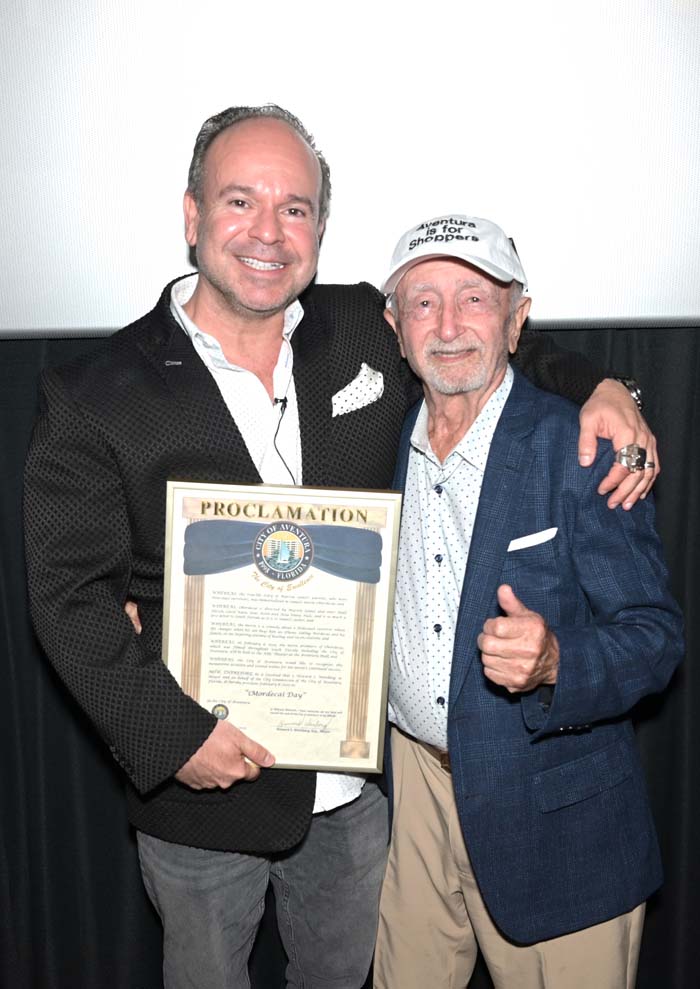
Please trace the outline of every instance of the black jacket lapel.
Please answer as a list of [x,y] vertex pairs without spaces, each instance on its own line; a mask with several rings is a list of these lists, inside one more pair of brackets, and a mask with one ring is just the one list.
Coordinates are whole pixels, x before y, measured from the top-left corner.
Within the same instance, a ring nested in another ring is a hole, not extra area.
[[211,450],[211,455],[231,478],[231,483],[260,483],[261,479],[238,428],[228,409],[212,376],[196,352],[189,338],[172,314],[170,307],[170,284],[164,291],[156,307],[149,316],[148,329],[139,332],[135,339],[137,345],[169,391],[181,414],[179,422],[174,419],[172,429],[181,429],[195,449]]
[[303,483],[308,486],[330,486],[332,482],[332,466],[328,448],[332,406],[331,381],[328,365],[328,332],[312,300],[308,297],[303,299],[304,317],[292,336],[292,345],[294,356],[294,378],[299,414],[302,454]]

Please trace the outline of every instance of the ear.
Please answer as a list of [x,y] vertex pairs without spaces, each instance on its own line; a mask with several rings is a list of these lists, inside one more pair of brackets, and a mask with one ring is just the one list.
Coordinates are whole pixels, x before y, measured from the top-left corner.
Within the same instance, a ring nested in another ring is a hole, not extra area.
[[187,243],[191,247],[195,247],[197,242],[197,235],[199,219],[199,213],[198,208],[192,195],[188,189],[184,195],[183,207],[185,223],[185,235]]
[[404,359],[406,356],[404,349],[399,325],[396,318],[395,314],[391,308],[387,307],[384,311],[384,318],[391,327],[397,338],[401,355]]
[[527,296],[523,296],[520,300],[513,316],[510,322],[510,326],[508,332],[508,348],[510,354],[514,354],[516,351],[520,335],[525,321],[529,313],[531,305],[531,298]]
[[326,226],[326,220],[324,219],[323,221],[319,222],[318,227],[318,236],[319,244],[321,244],[325,232]]

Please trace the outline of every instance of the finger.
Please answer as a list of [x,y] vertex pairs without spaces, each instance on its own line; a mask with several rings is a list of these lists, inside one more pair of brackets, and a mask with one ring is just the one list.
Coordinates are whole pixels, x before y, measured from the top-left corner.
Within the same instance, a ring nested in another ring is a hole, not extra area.
[[661,470],[660,455],[657,444],[656,437],[652,435],[649,450],[650,456],[647,458],[655,464],[654,471],[654,479],[657,477]]
[[605,477],[600,483],[597,490],[599,494],[604,495],[616,489],[631,476],[629,470],[618,463],[614,463]]
[[629,493],[625,495],[622,501],[622,506],[625,511],[629,511],[638,500],[644,499],[654,482],[655,472],[650,468],[636,474],[636,483]]
[[522,617],[529,616],[532,612],[518,599],[510,585],[503,584],[498,587],[497,596],[499,605],[504,612],[508,617]]
[[494,631],[485,629],[486,630],[477,637],[477,645],[481,654],[481,660],[484,665],[492,665],[502,659],[507,659],[510,657],[502,655],[505,647],[507,650],[507,644],[502,637],[497,636]]
[[519,655],[519,649],[523,633],[523,625],[515,619],[507,618],[488,619],[477,639],[477,644],[484,655],[509,659]]
[[261,771],[260,766],[246,759],[244,762],[245,770],[242,779],[246,781],[253,781],[259,777]]
[[482,656],[483,668],[484,675],[492,682],[502,686],[504,686],[507,679],[506,673],[496,665],[492,665],[493,657],[486,657]]
[[513,664],[517,657],[505,657],[496,652],[486,652],[481,654],[481,660],[485,671],[489,671],[491,675],[503,678],[507,677],[512,670]]
[[630,510],[639,498],[647,489],[653,475],[651,469],[632,472],[628,472],[628,477],[624,479],[612,493],[607,503],[609,507],[614,509],[620,505],[626,510]]
[[585,467],[591,465],[595,459],[597,452],[597,440],[596,431],[593,426],[581,424],[578,447],[578,454],[579,464]]
[[254,764],[258,767],[269,767],[273,765],[275,761],[275,757],[264,747],[246,736],[240,732],[239,747],[242,754],[250,764]]
[[544,633],[545,627],[541,617],[532,611],[527,614],[515,617],[504,616],[488,619],[484,624],[482,631],[477,638],[477,643],[482,653],[509,659],[530,655],[532,648],[536,649]]
[[142,630],[142,626],[140,620],[137,606],[135,602],[127,601],[124,607],[125,612],[131,621],[134,628],[137,634],[140,634]]
[[506,688],[511,693],[520,692],[528,688],[529,678],[527,674],[508,668],[502,669],[497,666],[484,666],[484,675],[493,683]]
[[653,486],[661,470],[660,459],[657,446],[656,438],[652,435],[648,450],[647,461],[655,464],[654,468],[647,469],[646,474],[652,473],[645,491],[640,495],[641,499],[645,498]]
[[[634,435],[634,442],[643,447],[646,461],[655,465],[642,471],[630,472],[627,468],[617,463],[613,464],[610,470],[599,486],[598,491],[602,495],[612,493],[608,503],[608,507],[615,508],[622,504],[624,509],[628,510],[635,504],[638,499],[646,496],[658,473],[657,448],[655,437],[646,428]],[[615,449],[621,449],[620,444],[625,437],[619,434],[619,439],[615,439]],[[640,416],[640,422],[644,422]]]

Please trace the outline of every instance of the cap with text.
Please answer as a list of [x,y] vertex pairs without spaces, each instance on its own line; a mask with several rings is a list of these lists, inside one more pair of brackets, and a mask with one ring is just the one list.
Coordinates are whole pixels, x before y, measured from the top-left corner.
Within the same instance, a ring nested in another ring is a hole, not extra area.
[[501,281],[508,283],[515,280],[526,286],[526,276],[512,242],[500,227],[488,220],[459,214],[447,214],[421,223],[407,231],[400,239],[393,253],[390,272],[381,289],[384,294],[389,295],[394,292],[402,277],[417,263],[434,258],[449,257],[465,261]]

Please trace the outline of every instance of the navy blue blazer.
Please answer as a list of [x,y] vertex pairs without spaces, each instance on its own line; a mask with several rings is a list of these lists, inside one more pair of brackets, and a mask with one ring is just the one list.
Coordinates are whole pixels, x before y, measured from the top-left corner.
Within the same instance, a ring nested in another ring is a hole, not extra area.
[[[610,510],[596,489],[612,463],[610,443],[600,440],[595,465],[584,469],[577,464],[578,410],[567,401],[537,389],[516,371],[514,385],[496,429],[488,458],[461,597],[452,664],[448,716],[448,739],[455,796],[466,844],[483,898],[496,924],[505,935],[518,943],[533,943],[605,921],[644,901],[662,882],[660,857],[629,713],[641,696],[664,689],[683,653],[681,613],[670,594],[650,497],[630,511]],[[495,591],[501,583],[508,583],[525,605],[543,616],[558,638],[561,659],[556,687],[512,695],[484,677],[476,640],[486,618],[500,614]],[[402,435],[394,486],[405,487],[410,437],[419,406],[408,415]],[[510,541],[556,527],[553,539],[509,552]]]

